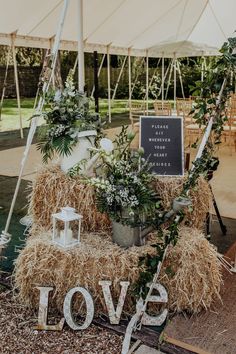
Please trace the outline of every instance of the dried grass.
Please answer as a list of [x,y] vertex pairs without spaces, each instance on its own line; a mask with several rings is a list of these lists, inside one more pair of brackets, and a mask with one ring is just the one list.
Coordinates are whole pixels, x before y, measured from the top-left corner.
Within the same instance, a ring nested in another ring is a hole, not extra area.
[[49,230],[52,225],[51,215],[60,211],[60,208],[68,205],[75,208],[77,212],[83,215],[83,219],[82,226],[84,230],[95,232],[101,230],[109,230],[110,226],[110,222],[106,214],[103,214],[98,211],[95,204],[95,197],[93,188],[82,183],[79,177],[75,178],[68,177],[58,166],[54,166],[42,169],[38,174],[33,184],[32,192],[29,196],[30,203],[29,208],[29,214],[33,217],[34,223]]
[[[82,242],[80,246],[69,251],[64,250],[50,243],[50,234],[42,230],[36,235],[29,237],[26,246],[21,252],[16,262],[15,273],[15,284],[19,291],[19,296],[25,305],[38,309],[38,291],[35,286],[55,286],[52,305],[61,312],[64,296],[69,289],[79,285],[88,289],[94,298],[96,315],[107,313],[102,293],[101,286],[97,283],[101,280],[111,280],[113,298],[118,299],[120,291],[119,281],[128,281],[134,283],[140,271],[138,264],[139,257],[145,254],[155,252],[150,245],[153,241],[154,235],[151,235],[147,245],[140,247],[133,247],[126,250],[114,244],[108,234],[84,233],[82,237]],[[197,312],[204,308],[209,307],[213,300],[219,298],[219,294],[221,282],[221,266],[215,250],[199,231],[188,228],[181,228],[180,233],[181,237],[176,247],[170,249],[161,276],[161,281],[168,290],[170,299],[169,304],[170,308],[175,311],[187,310],[191,312]],[[134,313],[134,298],[129,294],[126,299],[124,310],[129,314]],[[165,274],[165,270],[170,264],[175,271],[175,275],[171,278]],[[78,301],[74,307],[79,309]]]
[[165,263],[165,267],[171,266],[174,276],[168,276],[166,272],[162,276],[161,281],[169,290],[170,307],[176,311],[181,311],[186,310],[195,313],[199,312],[200,310],[209,308],[214,300],[220,300],[220,290],[222,283],[222,264],[216,248],[211,244],[209,242],[199,230],[185,227],[182,227],[180,231],[181,236],[176,246],[170,249]]
[[[185,217],[184,221],[185,225],[200,229],[202,230],[205,225],[206,217],[206,213],[209,212],[210,207],[212,200],[212,193],[208,183],[205,179],[201,177],[198,181],[197,185],[195,189],[191,191],[189,195],[192,202],[192,211],[185,211]],[[165,210],[171,209],[173,199],[181,193],[183,185],[187,177],[157,177],[155,184],[155,189],[160,196],[162,200]]]
[[[109,230],[110,226],[109,218],[105,214],[101,214],[97,209],[95,203],[95,196],[92,187],[82,184],[80,178],[71,178],[62,172],[58,166],[54,166],[40,170],[33,184],[32,192],[29,197],[30,201],[29,212],[36,224],[49,230],[52,225],[51,214],[59,211],[60,207],[68,205],[74,208],[83,215],[83,229],[90,232],[105,231]],[[193,206],[193,212],[186,211],[185,222],[186,225],[201,229],[205,226],[206,214],[209,210],[210,203],[212,198],[212,194],[208,184],[203,178],[200,178],[196,189],[191,191],[190,195]],[[185,178],[178,178],[160,177],[156,180],[155,187],[163,201],[164,208],[169,211],[173,200],[181,191]]]

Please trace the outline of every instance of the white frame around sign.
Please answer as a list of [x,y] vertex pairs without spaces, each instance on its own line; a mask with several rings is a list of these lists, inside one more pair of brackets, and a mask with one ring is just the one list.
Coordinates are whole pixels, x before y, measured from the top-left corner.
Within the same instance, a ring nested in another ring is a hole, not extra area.
[[154,172],[154,173],[156,176],[165,177],[184,177],[184,171],[185,173],[184,166],[184,134],[183,121],[183,117],[179,116],[140,116],[139,121],[139,147],[141,147],[141,119],[150,118],[167,118],[180,119],[181,123],[181,130],[182,138],[181,136],[182,152],[182,174],[176,175],[164,175],[160,174],[160,175]]

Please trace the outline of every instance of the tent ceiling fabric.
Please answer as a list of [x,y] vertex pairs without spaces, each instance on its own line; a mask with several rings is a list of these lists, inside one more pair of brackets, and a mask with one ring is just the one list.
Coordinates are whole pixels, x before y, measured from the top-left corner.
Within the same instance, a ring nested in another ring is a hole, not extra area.
[[150,56],[155,57],[160,57],[164,54],[165,58],[171,58],[175,56],[176,58],[180,57],[203,56],[210,56],[214,55],[216,56],[220,54],[217,48],[215,47],[211,47],[207,45],[188,41],[181,41],[179,42],[174,42],[155,46],[149,49]]
[[[131,55],[145,55],[147,49],[150,56],[161,56],[164,50],[164,56],[173,56],[173,52],[178,56],[202,55],[215,55],[227,37],[232,36],[235,26],[236,0],[104,0],[83,0],[85,51],[90,52],[94,50],[105,53],[109,44],[111,54],[127,54],[127,49],[131,47]],[[1,11],[0,16],[0,44],[10,44],[10,34],[16,32],[15,44],[19,46],[25,46],[49,48],[56,33],[58,21],[63,4],[63,0],[7,0],[0,0]],[[70,0],[69,6],[62,35],[61,49],[77,50],[78,0]]]

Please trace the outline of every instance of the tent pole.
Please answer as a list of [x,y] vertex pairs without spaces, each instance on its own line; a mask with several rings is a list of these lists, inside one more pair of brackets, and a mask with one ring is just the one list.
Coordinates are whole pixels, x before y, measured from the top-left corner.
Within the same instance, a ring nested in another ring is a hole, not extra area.
[[154,78],[155,77],[157,72],[158,72],[158,67],[161,59],[160,57],[157,63],[157,67],[154,69],[153,74],[149,83],[149,89],[150,89],[153,82]]
[[99,91],[98,82],[98,55],[97,51],[94,51],[93,55],[94,67],[94,86],[95,90],[94,90],[95,108],[95,112],[98,113],[99,113],[99,104],[98,89]]
[[184,89],[183,84],[181,71],[180,66],[179,60],[177,58],[176,60],[177,68],[179,76],[181,88],[182,93],[182,97],[185,99]]
[[201,82],[205,81],[204,80],[204,57],[202,57],[201,73]]
[[170,84],[172,73],[173,69],[173,65],[174,59],[171,60],[171,65],[170,70],[168,82],[166,92],[165,99],[167,99],[168,92]]
[[9,45],[7,57],[7,60],[5,74],[3,83],[2,96],[1,94],[0,110],[0,122],[2,119],[1,117],[2,113],[3,102],[5,95],[6,88],[7,82],[7,78],[9,65],[10,59],[11,50],[11,46]]
[[78,68],[78,54],[77,56],[72,70],[73,76],[75,74],[76,68],[77,66]]
[[[98,71],[98,76],[97,74],[98,78],[99,78],[103,65],[105,57],[106,57],[106,54],[103,54],[103,55]],[[94,84],[91,92],[91,95],[90,95],[92,99],[94,94],[95,88]]]
[[[202,82],[204,81],[204,77],[206,69],[207,69],[206,60],[205,56],[202,56],[202,60],[201,73],[201,82]],[[201,88],[201,92],[202,94],[202,90]]]
[[40,98],[36,112],[37,114],[32,120],[29,133],[28,134],[27,141],[22,160],[19,174],[17,183],[11,205],[4,231],[3,230],[0,239],[0,251],[7,246],[11,239],[11,235],[8,232],[16,200],[20,186],[21,180],[23,175],[24,169],[28,156],[31,144],[36,130],[38,119],[42,111],[45,99],[45,94],[48,90],[50,85],[54,69],[55,69],[57,53],[59,48],[60,40],[63,27],[68,6],[69,0],[64,0],[64,3],[59,24],[54,44],[54,47],[51,54],[52,56],[52,63],[51,67],[52,71],[49,81],[44,83],[42,96]]
[[117,89],[122,75],[124,68],[127,58],[127,57],[126,55],[122,64],[122,66],[120,70],[116,84],[114,90],[112,97],[112,102],[114,101],[116,94]]
[[162,54],[162,80],[161,84],[162,100],[162,106],[163,108],[164,98],[164,79],[165,81],[164,74],[164,62],[165,60],[164,55],[164,51]]
[[[164,87],[165,81],[169,73],[169,71],[171,66],[171,62],[169,62],[168,66],[166,70],[167,71],[163,70],[164,76],[163,83],[163,102],[165,98],[164,97],[165,96],[164,93]],[[162,91],[162,86],[160,86],[157,97],[159,97]]]
[[33,110],[34,112],[38,101],[39,90],[40,91],[39,87],[38,86],[36,93],[35,99],[34,102]]
[[[139,70],[139,66],[137,69],[137,74],[134,81],[132,88],[132,94],[133,92],[135,87],[138,80],[140,74]],[[140,66],[142,66],[145,60],[145,59],[143,56],[140,64]]]
[[131,122],[132,120],[131,110],[132,108],[132,96],[131,79],[131,57],[130,52],[131,54],[131,48],[128,48],[128,70],[129,92],[129,118]]
[[43,62],[42,65],[42,69],[39,77],[37,90],[34,102],[33,111],[34,113],[38,103],[38,98],[40,91],[40,85],[44,79],[45,75],[45,70],[48,65],[48,58],[50,54],[49,54],[51,51],[51,47],[47,49],[46,53],[44,52]]
[[176,111],[176,56],[174,52],[174,111]]
[[[50,54],[51,56],[53,45],[54,45],[53,42],[55,38],[55,36],[54,36],[49,39],[50,43]],[[52,86],[54,90],[55,88],[55,73],[53,70],[52,79]]]
[[78,88],[80,92],[84,92],[85,81],[84,68],[84,51],[83,32],[83,0],[78,0]]
[[[159,58],[157,65],[158,66],[154,69],[153,74],[151,77],[150,81],[149,79],[149,85],[148,83],[149,91],[151,87],[155,76],[158,70],[158,68],[161,58]],[[146,100],[146,91],[145,94],[144,100]]]
[[234,89],[234,93],[236,93],[236,78],[235,69],[234,71],[234,78],[235,82]]
[[17,101],[19,118],[20,126],[20,135],[22,139],[24,138],[23,129],[22,118],[21,111],[20,94],[19,85],[18,74],[16,57],[15,44],[14,45],[15,34],[12,34],[11,39],[12,37],[12,51],[14,68],[14,72],[16,89]]
[[230,84],[232,87],[233,81],[233,70],[231,70],[230,77]]
[[148,107],[149,91],[149,63],[148,50],[146,50],[146,115],[148,115]]
[[108,92],[108,113],[109,123],[111,123],[111,100],[110,83],[110,45],[107,45],[107,76]]
[[206,57],[204,55],[204,73],[207,69]]

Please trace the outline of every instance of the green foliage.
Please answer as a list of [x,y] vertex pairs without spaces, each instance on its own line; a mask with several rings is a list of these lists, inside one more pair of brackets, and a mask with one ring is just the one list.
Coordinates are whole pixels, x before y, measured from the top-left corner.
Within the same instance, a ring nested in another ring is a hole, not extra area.
[[[16,50],[16,59],[19,66],[41,66],[42,64],[43,58],[43,50],[41,49],[35,48],[17,47]],[[1,44],[0,49],[0,65],[6,66],[4,65],[6,65],[9,48],[9,46],[2,46]],[[12,54],[11,52],[10,59],[10,65],[13,65],[13,61]]]
[[77,177],[78,175],[82,173],[82,172],[85,168],[88,161],[86,160],[88,159],[83,159],[78,163],[76,164],[72,167],[71,167],[67,173],[68,176],[74,178],[72,177]]
[[97,114],[91,114],[89,110],[89,99],[82,93],[76,90],[71,77],[69,77],[65,84],[65,89],[62,91],[53,91],[48,94],[46,100],[48,109],[43,114],[47,125],[42,128],[39,137],[38,147],[43,155],[43,160],[46,164],[53,156],[55,152],[61,156],[69,156],[73,150],[73,146],[77,143],[77,133],[86,130],[99,130],[100,126],[99,118]]
[[34,48],[18,47],[17,50],[16,57],[18,65],[23,66],[41,66],[43,62],[43,50],[38,48]]
[[[174,219],[169,222],[169,224],[164,231],[160,226],[157,232],[157,243],[152,245],[156,252],[154,255],[147,254],[145,257],[140,257],[140,263],[141,271],[139,275],[139,278],[133,287],[134,294],[139,298],[140,297],[145,298],[148,292],[147,283],[153,281],[153,277],[157,270],[159,263],[163,261],[167,247],[171,244],[174,246],[176,245],[178,238],[178,231],[179,225],[183,219],[184,215],[183,213],[178,213]],[[173,275],[173,272],[170,266],[168,269],[169,275]],[[164,217],[161,221],[164,222]]]
[[115,144],[116,146],[112,153],[107,154],[103,150],[100,154],[101,163],[98,168],[103,172],[99,176],[88,180],[88,183],[95,187],[97,204],[100,211],[108,214],[115,221],[133,226],[142,226],[152,224],[153,220],[157,218],[158,212],[160,209],[160,199],[156,194],[151,185],[154,177],[149,171],[149,164],[142,156],[143,152],[141,148],[138,152],[132,152],[130,148],[130,144],[134,137],[134,133],[127,133],[127,127],[123,126],[121,133],[116,137]]
[[[212,133],[206,145],[200,158],[193,162],[193,167],[189,173],[180,196],[186,197],[191,189],[195,188],[198,180],[199,176],[204,176],[208,181],[212,176],[212,171],[216,170],[220,161],[213,156],[214,152],[215,146],[220,143],[224,124],[227,119],[226,112],[226,106],[230,93],[232,89],[230,75],[235,68],[236,62],[236,38],[230,38],[223,46],[221,50],[222,56],[213,61],[211,70],[207,71],[203,82],[196,82],[196,86],[192,88],[192,92],[197,95],[201,95],[192,112],[196,121],[200,125],[207,125],[210,119],[213,119]],[[139,278],[134,287],[134,291],[137,296],[146,296],[148,291],[146,283],[152,281],[154,274],[157,272],[158,264],[162,263],[167,248],[170,244],[175,245],[179,237],[178,228],[184,216],[183,212],[177,213],[175,218],[168,221],[168,227],[164,231],[161,227],[161,219],[166,228],[165,211],[162,217],[158,219],[159,227],[157,234],[161,240],[153,246],[157,252],[153,256],[148,255],[140,260],[141,270]],[[197,142],[193,145],[197,146]],[[169,272],[171,276],[171,268]]]

